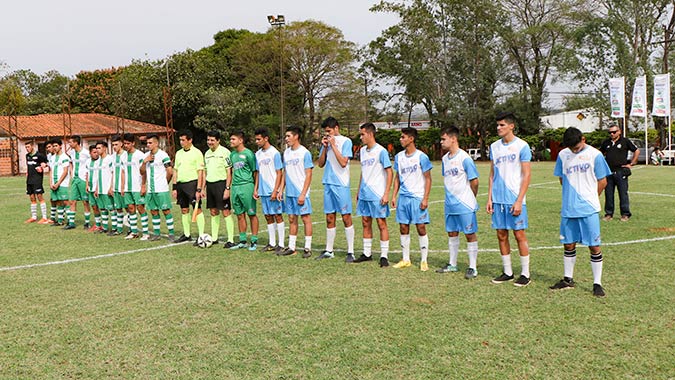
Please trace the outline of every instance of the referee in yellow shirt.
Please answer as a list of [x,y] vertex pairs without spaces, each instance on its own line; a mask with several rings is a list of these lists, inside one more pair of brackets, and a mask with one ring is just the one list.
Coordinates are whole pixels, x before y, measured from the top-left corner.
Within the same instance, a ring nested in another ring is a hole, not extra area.
[[204,157],[201,151],[192,145],[193,136],[191,131],[188,130],[179,132],[179,139],[182,149],[176,152],[175,159],[172,195],[177,202],[181,209],[181,218],[184,235],[174,241],[176,243],[191,241],[191,217],[189,211],[190,204],[194,208],[198,208],[197,213],[197,224],[199,236],[204,235],[205,223],[205,219],[200,207],[201,205],[200,200],[205,197],[203,191],[205,184],[205,172]]

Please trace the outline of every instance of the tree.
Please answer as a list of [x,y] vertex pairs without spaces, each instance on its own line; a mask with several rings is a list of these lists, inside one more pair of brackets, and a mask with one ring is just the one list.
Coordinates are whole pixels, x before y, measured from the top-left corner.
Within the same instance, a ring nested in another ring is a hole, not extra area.
[[24,114],[32,115],[50,113],[60,113],[62,108],[62,98],[66,91],[69,79],[56,71],[49,71],[41,75],[36,74],[29,70],[18,70],[9,74],[7,78],[13,80],[20,88],[27,101],[23,110]]
[[8,115],[12,114],[16,115],[20,114],[25,106],[26,102],[19,85],[15,81],[7,79],[0,81],[0,113],[4,115]]

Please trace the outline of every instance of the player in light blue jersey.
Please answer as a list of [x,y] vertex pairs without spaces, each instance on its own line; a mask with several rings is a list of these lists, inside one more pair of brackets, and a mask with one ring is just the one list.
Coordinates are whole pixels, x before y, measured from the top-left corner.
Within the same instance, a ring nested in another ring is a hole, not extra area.
[[560,240],[564,248],[564,278],[549,288],[553,290],[571,289],[575,287],[573,275],[576,258],[576,243],[581,243],[589,247],[591,266],[594,280],[593,294],[598,297],[604,297],[605,293],[601,283],[603,260],[601,246],[599,213],[601,209],[599,200],[599,196],[607,185],[607,176],[611,175],[611,171],[600,151],[586,144],[582,132],[572,127],[566,130],[563,137],[563,144],[567,147],[559,153],[554,170],[554,175],[559,177],[562,187],[562,202],[560,232]]
[[[425,225],[430,223],[428,208],[428,200],[431,188],[431,173],[432,165],[427,155],[416,148],[417,130],[409,127],[401,130],[400,142],[404,150],[395,156],[394,169],[397,173],[394,179],[394,188],[392,200],[392,207],[396,208],[396,220],[400,226],[400,238],[402,250],[402,260],[392,266],[397,269],[411,267],[410,252],[410,224],[415,224],[419,237],[419,242],[421,254],[420,270],[428,272],[428,265],[427,261],[429,241]],[[396,199],[400,191],[400,198]]]
[[[269,131],[265,128],[259,128],[255,130],[255,141],[259,149],[255,154],[256,160],[256,168],[259,174],[258,188],[254,189],[254,198],[261,200],[263,211],[267,224],[268,236],[269,236],[268,243],[262,250],[266,252],[282,252],[285,238],[285,226],[283,218],[283,192],[284,188],[283,171],[283,164],[281,156],[278,150],[269,143]],[[277,241],[277,232],[278,234],[278,244]]]
[[530,284],[529,257],[529,246],[525,231],[528,226],[528,220],[526,202],[526,193],[530,183],[531,173],[530,163],[531,159],[531,152],[528,144],[514,135],[515,123],[515,116],[511,113],[501,113],[496,117],[497,127],[497,134],[501,138],[490,145],[490,157],[491,161],[488,196],[486,207],[487,212],[492,215],[492,228],[496,229],[503,266],[503,273],[491,281],[497,284],[514,280],[510,254],[510,245],[508,231],[512,230],[517,242],[520,255],[521,269],[521,275],[513,284],[521,288]]
[[445,224],[448,235],[449,261],[448,265],[437,270],[438,273],[457,272],[457,260],[459,248],[459,232],[464,233],[467,241],[467,249],[469,264],[465,274],[465,279],[474,279],[477,275],[477,257],[478,249],[477,234],[477,223],[476,212],[479,208],[476,198],[478,190],[478,173],[472,158],[463,150],[459,146],[459,129],[453,126],[441,131],[441,137],[440,142],[443,149],[449,152],[442,157],[442,172],[444,180],[445,194]]
[[301,128],[293,126],[286,129],[285,140],[288,148],[283,152],[286,196],[284,206],[289,218],[289,244],[288,248],[276,254],[283,256],[296,255],[296,244],[298,229],[298,216],[302,219],[304,225],[305,239],[303,258],[311,258],[312,227],[311,216],[312,210],[310,196],[310,188],[313,165],[311,154],[305,147],[300,144]]
[[317,259],[334,258],[334,243],[336,235],[336,213],[340,211],[345,228],[345,233],[347,241],[347,251],[346,262],[354,262],[354,229],[351,215],[352,211],[352,206],[350,188],[349,160],[352,156],[352,143],[349,138],[341,135],[338,121],[334,117],[329,117],[322,122],[322,127],[325,133],[321,142],[321,148],[318,160],[319,167],[325,168],[322,180],[324,188],[324,212],[326,216],[326,246],[324,251]]
[[363,236],[363,253],[353,262],[358,263],[372,260],[371,250],[373,233],[372,228],[372,220],[376,219],[380,234],[380,244],[381,254],[379,263],[380,267],[388,267],[389,234],[386,219],[390,215],[389,204],[389,194],[393,178],[392,165],[387,150],[377,143],[375,139],[376,127],[371,123],[367,123],[360,126],[360,138],[363,145],[360,151],[361,174],[357,196],[357,212],[362,216]]

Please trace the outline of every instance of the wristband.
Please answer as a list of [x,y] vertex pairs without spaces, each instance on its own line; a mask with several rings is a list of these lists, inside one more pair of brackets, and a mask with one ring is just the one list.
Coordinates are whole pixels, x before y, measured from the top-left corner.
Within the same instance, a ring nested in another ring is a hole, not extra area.
[[196,191],[196,192],[200,192],[203,190],[201,188],[197,188]]
[[225,186],[227,187],[224,189],[229,190],[232,189],[228,186]]

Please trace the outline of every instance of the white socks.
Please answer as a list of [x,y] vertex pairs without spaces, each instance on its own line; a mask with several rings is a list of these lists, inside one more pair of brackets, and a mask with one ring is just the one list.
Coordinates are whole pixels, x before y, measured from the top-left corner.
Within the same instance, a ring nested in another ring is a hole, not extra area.
[[453,266],[457,266],[457,261],[459,249],[460,242],[459,241],[459,236],[454,236],[456,237],[450,237],[448,238],[449,260],[449,264]]

